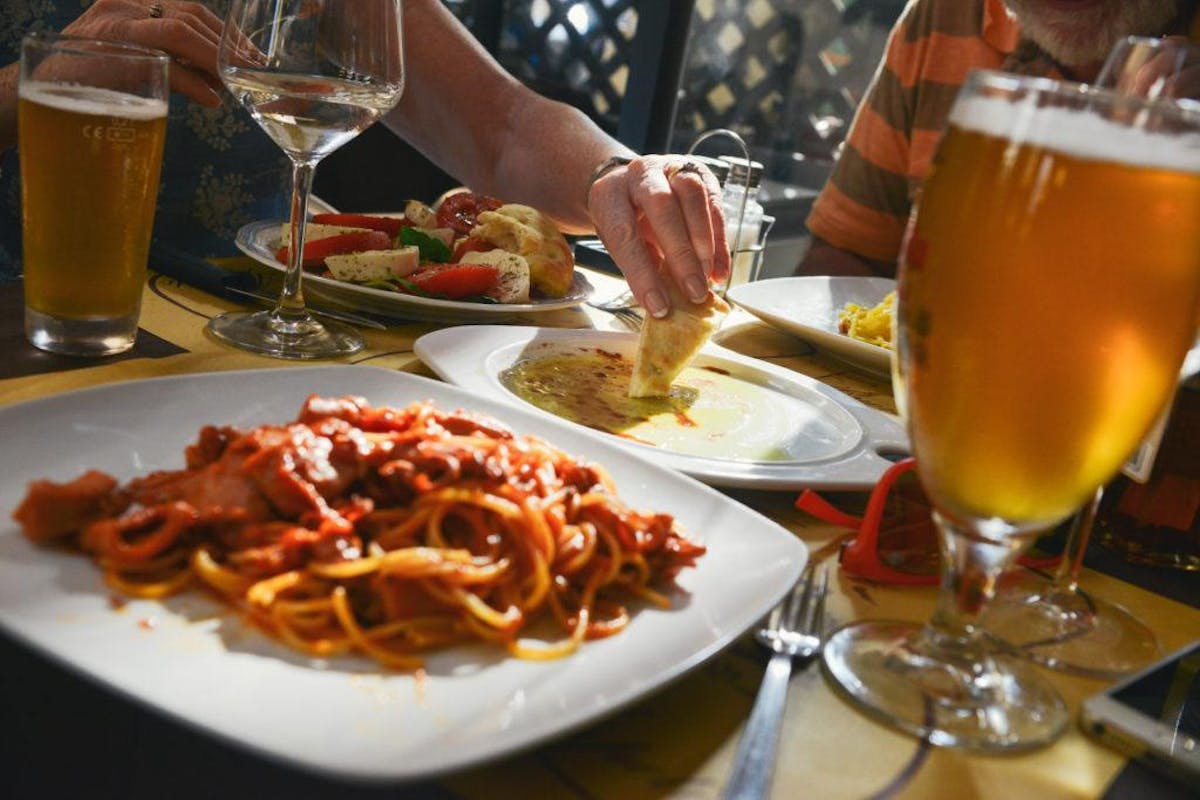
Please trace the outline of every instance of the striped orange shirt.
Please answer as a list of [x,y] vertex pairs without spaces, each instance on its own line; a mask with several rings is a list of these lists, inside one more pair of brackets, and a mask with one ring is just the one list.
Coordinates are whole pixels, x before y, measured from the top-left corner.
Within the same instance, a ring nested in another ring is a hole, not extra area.
[[810,232],[833,245],[869,259],[895,263],[911,207],[928,169],[953,102],[968,73],[976,69],[1001,69],[1013,73],[1063,77],[1052,60],[1027,40],[1022,40],[1016,22],[999,0],[911,0],[890,34],[883,59],[856,115],[836,166],[807,219]]

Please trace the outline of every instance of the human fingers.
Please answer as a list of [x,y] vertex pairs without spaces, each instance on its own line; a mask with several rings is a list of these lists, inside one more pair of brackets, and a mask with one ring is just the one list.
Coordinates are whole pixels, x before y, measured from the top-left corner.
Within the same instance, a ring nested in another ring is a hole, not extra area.
[[682,213],[693,249],[711,279],[723,279],[728,271],[728,251],[724,218],[719,199],[720,187],[714,175],[705,167],[693,161],[684,159],[680,162],[669,164],[665,171]]
[[690,231],[666,170],[671,161],[663,157],[651,156],[634,160],[628,167],[630,178],[629,194],[633,205],[644,215],[653,233],[653,241],[663,256],[667,273],[683,291],[684,295],[694,302],[703,302],[709,291],[706,266],[701,262],[693,245]]
[[182,14],[187,14],[199,25],[210,31],[218,42],[224,29],[223,20],[204,3],[196,2],[181,2],[174,4]]
[[628,182],[622,174],[629,167],[623,166],[610,171],[593,183],[589,191],[588,206],[598,235],[627,280],[631,291],[641,305],[654,316],[661,317],[669,311],[669,302],[658,268],[658,258],[648,247],[639,231],[638,214],[629,197]]
[[1157,42],[1155,54],[1137,69],[1133,79],[1132,92],[1139,96],[1151,98],[1177,98],[1195,96],[1180,92],[1181,82],[1185,93],[1193,78],[1187,74],[1200,67],[1200,49],[1181,37],[1167,37]]
[[209,74],[195,70],[179,63],[172,63],[169,76],[170,87],[173,92],[177,92],[202,105],[211,108],[217,108],[223,104],[221,85]]
[[1200,99],[1200,45],[1179,35],[1164,38],[1164,47],[1168,48],[1174,53],[1174,74],[1166,82],[1164,89],[1166,96],[1175,99]]
[[128,26],[139,42],[171,54],[170,83],[172,89],[205,106],[216,107],[222,104],[222,87],[217,70],[217,53],[219,41],[209,39],[212,34],[208,27],[198,28],[187,17],[165,17],[131,21]]
[[147,3],[140,0],[96,0],[84,13],[64,29],[64,33],[90,38],[125,41],[161,50],[171,56],[170,79],[171,88],[206,106],[214,107],[221,104],[221,85],[216,73],[217,43],[206,16],[195,12],[194,3]]
[[193,69],[217,76],[217,58],[219,39],[211,39],[212,33],[206,27],[198,28],[186,17],[165,17],[129,21],[125,27],[137,42],[162,50],[170,55],[175,61]]
[[141,38],[145,31],[145,27],[132,28],[130,24],[153,21],[158,29],[163,27],[163,20],[176,20],[165,27],[178,27],[181,22],[194,29],[200,37],[215,45],[219,42],[222,28],[221,20],[209,9],[201,3],[166,0],[162,2],[147,2],[143,0],[96,0],[81,15],[64,28],[64,33],[81,37],[111,40],[120,38],[147,46],[155,46]]
[[1200,100],[1200,63],[1189,67],[1186,67],[1177,74],[1168,79],[1164,88],[1164,94],[1173,99],[1185,99]]

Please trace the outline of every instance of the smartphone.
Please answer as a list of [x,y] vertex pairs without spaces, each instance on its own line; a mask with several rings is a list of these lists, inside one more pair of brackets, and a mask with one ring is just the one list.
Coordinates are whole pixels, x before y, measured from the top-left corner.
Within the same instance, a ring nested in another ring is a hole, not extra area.
[[1085,700],[1081,712],[1081,724],[1087,733],[1103,743],[1193,786],[1200,785],[1200,641],[1196,641],[1148,668]]

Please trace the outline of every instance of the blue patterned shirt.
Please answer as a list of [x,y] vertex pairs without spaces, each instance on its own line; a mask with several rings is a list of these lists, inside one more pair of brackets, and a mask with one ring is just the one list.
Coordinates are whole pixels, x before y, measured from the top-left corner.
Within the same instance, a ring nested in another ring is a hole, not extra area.
[[[197,255],[212,256],[234,255],[238,252],[232,241],[238,229],[247,222],[267,218],[286,218],[290,188],[290,165],[285,155],[227,92],[223,107],[209,110],[175,94],[171,101],[163,168],[154,228],[155,236]],[[60,30],[81,14],[93,0],[0,0],[0,66],[19,61],[21,39],[27,32]],[[12,279],[20,274],[20,192],[17,150],[12,148],[0,158],[0,280]],[[207,4],[223,17],[229,0],[212,0]]]

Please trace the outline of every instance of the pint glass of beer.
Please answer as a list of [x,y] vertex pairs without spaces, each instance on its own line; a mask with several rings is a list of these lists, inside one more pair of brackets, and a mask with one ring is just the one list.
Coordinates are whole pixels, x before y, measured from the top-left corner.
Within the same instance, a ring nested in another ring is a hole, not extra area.
[[96,356],[122,352],[134,345],[162,161],[168,103],[168,57],[161,52],[127,44],[36,34],[23,41],[18,92],[18,144],[21,173],[26,336],[38,348],[63,354]]
[[1171,399],[1185,354],[1194,341],[1200,310],[1200,116],[1171,101],[1153,101],[1056,81],[979,71],[970,77],[957,98],[908,234],[900,268],[897,326],[909,430],[921,480],[934,505],[943,548],[941,592],[931,621],[923,627],[892,621],[854,623],[832,635],[824,648],[824,661],[836,683],[867,711],[935,744],[983,750],[1024,749],[1047,743],[1063,730],[1070,716],[1053,687],[1032,667],[999,653],[978,624],[1002,573],[1031,539],[1074,512],[1114,475]]

